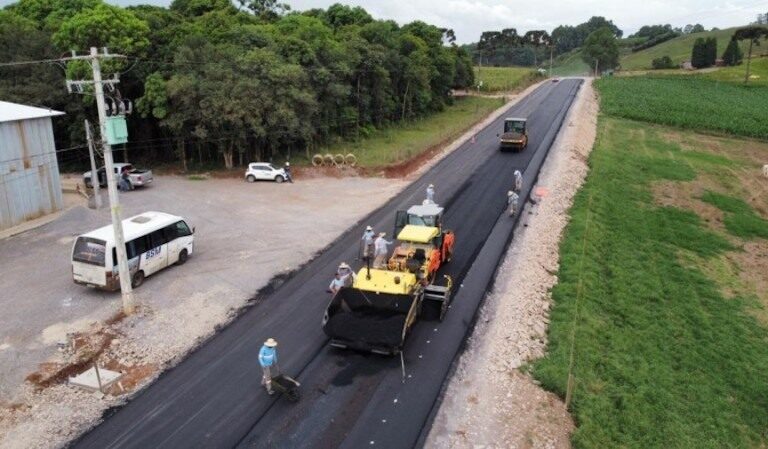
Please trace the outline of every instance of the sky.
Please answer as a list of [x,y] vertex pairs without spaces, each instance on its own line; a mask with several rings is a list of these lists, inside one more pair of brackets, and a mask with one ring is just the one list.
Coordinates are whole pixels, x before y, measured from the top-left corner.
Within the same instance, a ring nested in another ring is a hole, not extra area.
[[[324,8],[334,3],[361,6],[377,19],[392,19],[402,24],[415,20],[419,20],[442,27],[451,28],[455,31],[458,43],[476,42],[483,31],[515,28],[520,32],[536,29],[551,30],[559,24],[576,25],[597,14],[612,20],[628,35],[647,24],[669,23],[675,26],[700,23],[708,29],[714,27],[723,28],[744,25],[755,20],[758,13],[768,13],[768,0],[666,0],[553,0],[532,2],[528,0],[305,0],[281,0],[287,3],[295,10],[303,10],[317,7]],[[106,0],[110,3],[122,5],[142,4],[169,5],[172,0]],[[16,0],[0,0],[0,6],[12,3]]]

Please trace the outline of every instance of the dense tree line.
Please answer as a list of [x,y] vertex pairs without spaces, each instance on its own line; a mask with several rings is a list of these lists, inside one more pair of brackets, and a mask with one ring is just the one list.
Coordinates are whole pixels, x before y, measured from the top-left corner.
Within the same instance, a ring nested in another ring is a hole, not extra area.
[[583,23],[575,26],[563,25],[556,27],[551,34],[543,30],[532,30],[520,35],[515,28],[509,28],[498,31],[486,31],[482,33],[478,42],[464,47],[472,56],[474,61],[485,65],[504,66],[510,65],[529,66],[535,66],[548,61],[551,54],[557,56],[582,46],[590,34],[602,28],[608,28],[615,38],[619,38],[624,34],[613,22],[602,17],[595,16]]
[[[169,8],[145,5],[122,8],[96,0],[22,0],[0,11],[0,62],[56,58],[72,49],[84,52],[91,46],[106,47],[129,57],[104,64],[104,73],[121,72],[120,96],[135,100],[137,112],[129,120],[131,158],[188,161],[204,164],[222,160],[227,167],[253,159],[267,160],[309,150],[338,138],[355,138],[383,126],[440,111],[451,102],[450,89],[471,86],[474,82],[471,57],[454,43],[454,32],[417,21],[401,26],[392,21],[376,20],[362,8],[339,5],[293,13],[288,5],[272,0],[239,0],[236,7],[230,0],[174,0]],[[58,147],[68,147],[83,142],[82,118],[95,115],[92,97],[79,99],[66,94],[63,71],[70,77],[81,78],[88,75],[88,66],[71,63],[63,68],[56,64],[0,67],[0,98],[27,104],[42,104],[67,111],[67,117],[55,120]]]

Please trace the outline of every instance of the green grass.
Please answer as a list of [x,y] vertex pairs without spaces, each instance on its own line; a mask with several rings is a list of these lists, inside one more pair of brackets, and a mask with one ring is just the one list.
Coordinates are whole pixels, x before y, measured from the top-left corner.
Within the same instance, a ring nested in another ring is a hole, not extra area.
[[[709,73],[703,74],[702,77],[712,80],[737,84],[743,84],[746,71],[746,61],[740,65],[732,67],[724,67]],[[748,84],[750,85],[768,87],[768,57],[753,58],[750,69],[751,77]]]
[[476,84],[482,81],[483,85],[481,89],[482,92],[493,92],[510,91],[520,87],[523,87],[541,77],[534,69],[527,67],[474,67]]
[[573,76],[586,75],[590,74],[591,70],[587,63],[583,61],[581,51],[579,50],[575,50],[573,51],[559,56],[555,61],[553,65],[553,76]]
[[748,87],[709,80],[698,77],[637,77],[610,77],[599,80],[596,84],[601,96],[601,111],[610,115],[709,132],[715,132],[768,139],[768,89],[756,87]]
[[676,65],[690,60],[694,42],[698,38],[716,37],[718,41],[717,52],[719,57],[724,51],[732,35],[737,28],[730,28],[717,31],[692,34],[681,36],[644,50],[630,54],[622,58],[620,62],[622,70],[640,70],[652,68],[652,60],[664,56],[669,56]]
[[[666,128],[604,116],[600,118],[596,145],[590,157],[590,174],[575,200],[571,220],[561,244],[561,261],[549,331],[549,353],[531,367],[534,375],[547,388],[565,397],[572,353],[573,390],[570,407],[577,424],[572,440],[575,448],[758,448],[768,444],[768,332],[749,311],[754,299],[738,296],[725,298],[715,279],[698,263],[721,260],[733,247],[724,234],[711,229],[692,211],[656,205],[651,189],[653,181],[689,181],[721,160],[691,156],[676,143],[665,140]],[[715,202],[730,210],[743,211],[746,205],[719,198]]]
[[738,198],[714,192],[706,191],[700,200],[713,205],[726,213],[724,220],[725,227],[732,235],[743,238],[748,239],[759,237],[760,238],[768,239],[768,220],[763,219],[755,213],[753,209],[745,202]]
[[435,146],[453,140],[490,113],[503,105],[503,99],[497,98],[473,97],[457,97],[454,103],[443,111],[422,119],[372,132],[368,137],[353,141],[342,142],[319,149],[318,153],[344,154],[353,153],[357,158],[358,164],[364,167],[380,167],[404,161],[417,156]]

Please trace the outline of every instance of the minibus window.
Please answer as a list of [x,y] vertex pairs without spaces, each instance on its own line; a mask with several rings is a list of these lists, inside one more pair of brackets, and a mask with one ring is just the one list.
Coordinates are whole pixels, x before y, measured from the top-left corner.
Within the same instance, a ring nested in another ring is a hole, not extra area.
[[97,239],[86,237],[79,237],[75,244],[73,255],[73,260],[76,261],[99,266],[104,267],[105,265],[106,242]]
[[192,233],[186,222],[182,221],[180,221],[175,224],[176,231],[176,235],[179,237],[187,236],[192,235]]

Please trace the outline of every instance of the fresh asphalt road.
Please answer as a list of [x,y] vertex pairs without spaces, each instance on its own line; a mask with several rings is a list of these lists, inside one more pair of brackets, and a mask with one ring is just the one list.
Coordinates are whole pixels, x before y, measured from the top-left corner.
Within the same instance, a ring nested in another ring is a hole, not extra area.
[[[567,79],[557,83],[545,83],[468,142],[442,160],[409,187],[343,235],[285,281],[275,281],[269,291],[258,296],[255,305],[123,407],[109,414],[105,421],[72,445],[85,448],[210,447],[412,447],[419,443],[422,430],[428,422],[449,368],[464,340],[513,229],[513,221],[504,216],[507,190],[512,186],[512,173],[516,168],[524,172],[524,193],[528,193],[581,81]],[[369,223],[377,230],[392,231],[395,212],[421,202],[428,183],[436,184],[436,201],[446,206],[445,225],[456,232],[455,256],[445,271],[457,281],[454,301],[445,322],[417,322],[404,349],[406,377],[401,376],[400,359],[354,353],[329,348],[320,324],[329,296],[325,290],[340,261],[354,262],[363,228]],[[280,369],[301,381],[302,400],[294,404],[266,394],[260,384],[260,370],[256,356],[263,341],[270,336],[279,340]],[[529,148],[523,153],[499,153],[496,140],[505,116],[529,117]]]

